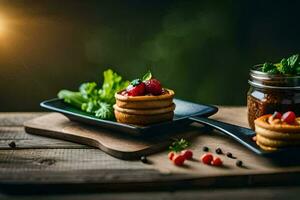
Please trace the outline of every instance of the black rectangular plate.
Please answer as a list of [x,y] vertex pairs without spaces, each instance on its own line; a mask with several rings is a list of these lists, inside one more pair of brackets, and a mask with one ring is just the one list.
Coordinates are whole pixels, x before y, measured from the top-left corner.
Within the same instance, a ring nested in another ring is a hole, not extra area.
[[98,118],[93,115],[80,110],[66,103],[59,99],[52,99],[44,101],[40,104],[42,107],[52,111],[58,112],[63,114],[71,120],[81,122],[88,124],[93,125],[112,130],[124,132],[129,133],[133,135],[139,135],[149,133],[155,133],[163,131],[172,131],[192,123],[189,117],[194,116],[199,116],[206,117],[210,116],[214,114],[218,111],[218,108],[208,105],[198,104],[178,99],[173,99],[176,106],[174,113],[174,117],[172,121],[160,123],[152,125],[146,126],[138,126],[120,123],[115,121],[107,120],[103,120]]

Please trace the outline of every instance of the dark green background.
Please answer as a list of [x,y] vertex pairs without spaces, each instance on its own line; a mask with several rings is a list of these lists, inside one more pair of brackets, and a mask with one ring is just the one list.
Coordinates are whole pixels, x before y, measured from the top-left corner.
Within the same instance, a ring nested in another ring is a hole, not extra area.
[[231,105],[245,105],[246,93],[248,89],[247,79],[249,66],[269,60],[275,61],[294,53],[299,52],[300,36],[299,20],[300,16],[300,1],[220,1],[130,0],[90,1],[34,0],[0,0],[0,20],[5,21],[5,30],[0,33],[0,111],[21,111],[40,110],[38,105],[40,101],[54,97],[61,88],[76,89],[81,82],[88,81],[102,81],[102,71],[111,67],[129,80],[143,75],[150,68],[156,77],[160,79],[164,86],[175,89],[177,97],[197,102]]

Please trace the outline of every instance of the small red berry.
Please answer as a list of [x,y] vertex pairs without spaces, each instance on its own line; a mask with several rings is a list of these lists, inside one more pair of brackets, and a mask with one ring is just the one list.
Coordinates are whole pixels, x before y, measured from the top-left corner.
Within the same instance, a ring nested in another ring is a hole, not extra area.
[[184,150],[182,151],[181,152],[181,156],[182,154],[185,158],[185,159],[189,160],[192,159],[193,155],[193,152],[190,150]]
[[174,155],[173,158],[173,163],[178,166],[182,166],[184,164],[185,158],[184,156],[179,154],[180,155]]
[[173,158],[175,154],[172,150],[171,152],[169,152],[168,156],[169,160],[173,160]]
[[272,116],[273,116],[274,119],[281,119],[282,118],[282,114],[279,112],[275,111]]
[[218,157],[214,158],[211,162],[211,165],[216,166],[221,166],[223,164],[222,160]]
[[201,158],[201,160],[204,164],[208,164],[208,165],[212,163],[210,162],[214,159],[213,158],[212,154],[208,153],[204,154]]
[[146,81],[145,82],[146,88],[146,92],[151,94],[154,95],[158,95],[162,94],[162,90],[163,92],[161,84],[157,79],[151,79]]
[[293,124],[295,122],[296,116],[294,112],[290,111],[287,112],[283,114],[281,119],[282,121],[287,123],[289,124]]
[[126,90],[128,94],[128,96],[141,96],[145,95],[146,90],[145,89],[145,83],[142,82],[140,83],[139,84],[135,86],[129,85],[126,89]]

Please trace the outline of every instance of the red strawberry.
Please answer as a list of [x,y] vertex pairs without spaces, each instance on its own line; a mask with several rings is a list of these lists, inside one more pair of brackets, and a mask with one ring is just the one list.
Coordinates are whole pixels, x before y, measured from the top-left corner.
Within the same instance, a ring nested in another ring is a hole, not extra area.
[[193,152],[190,150],[184,150],[182,151],[181,152],[181,156],[182,154],[185,158],[185,159],[189,160],[192,159],[193,155]]
[[151,79],[146,81],[145,82],[146,88],[146,92],[151,94],[154,95],[158,95],[162,94],[162,87],[160,82],[156,79]]
[[282,115],[280,112],[275,111],[272,116],[273,116],[274,119],[281,119]]
[[290,111],[289,111],[285,113],[284,113],[281,119],[282,121],[287,123],[289,124],[293,124],[295,122],[296,116],[294,112]]
[[213,158],[212,154],[208,153],[204,154],[201,158],[201,160],[204,164],[208,164],[208,165],[212,163],[210,162],[214,159]]
[[145,95],[145,83],[142,82],[137,85],[133,86],[134,85],[129,85],[126,89],[128,96],[141,96]]
[[179,154],[180,155],[174,155],[173,158],[173,163],[178,166],[182,166],[184,164],[185,158],[184,156]]
[[211,165],[216,166],[221,166],[223,162],[222,161],[219,157],[214,158],[211,162]]
[[171,160],[173,160],[173,158],[175,154],[172,150],[170,153],[169,151],[168,158]]

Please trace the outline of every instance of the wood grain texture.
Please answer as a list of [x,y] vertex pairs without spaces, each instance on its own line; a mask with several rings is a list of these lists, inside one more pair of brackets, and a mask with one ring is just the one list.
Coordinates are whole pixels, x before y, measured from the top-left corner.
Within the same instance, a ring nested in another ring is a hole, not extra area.
[[[2,189],[14,192],[19,191],[26,193],[36,192],[30,190],[31,187],[49,193],[59,191],[63,193],[73,192],[110,191],[131,191],[158,190],[165,189],[169,190],[184,189],[191,189],[201,187],[219,187],[272,185],[297,184],[299,183],[300,174],[291,172],[258,174],[247,175],[246,173],[238,176],[234,174],[228,174],[225,176],[213,176],[210,174],[206,174],[208,170],[200,172],[203,174],[194,175],[187,173],[161,173],[153,168],[157,163],[149,165],[134,161],[123,161],[112,157],[96,149],[43,149],[29,150],[26,149],[22,150],[0,150],[0,191]],[[60,190],[63,185],[72,188],[70,191]],[[234,169],[223,168],[233,173]],[[149,157],[150,161],[153,158]]]
[[71,121],[63,115],[58,113],[51,113],[31,120],[24,123],[26,132],[34,134],[67,140],[87,145],[98,148],[111,155],[121,159],[138,159],[142,156],[152,154],[167,148],[172,143],[174,138],[190,138],[200,132],[201,128],[191,128],[187,127],[185,130],[181,131],[174,130],[171,134],[151,133],[151,137],[135,137],[125,133],[120,132],[116,132]]
[[0,195],[0,200],[12,200],[10,199],[19,200],[83,200],[81,199],[90,200],[109,200],[113,199],[120,200],[181,200],[197,200],[201,199],[210,200],[222,200],[227,199],[233,200],[237,199],[250,200],[254,199],[259,200],[298,200],[300,187],[295,186],[291,187],[269,187],[247,188],[231,189],[233,188],[225,189],[206,189],[190,190],[184,191],[184,190],[168,192],[164,191],[150,192],[136,192],[114,193],[111,192],[107,193],[100,193],[82,194],[56,195],[32,195],[24,196]]
[[1,112],[0,115],[0,126],[23,126],[23,124],[24,122],[42,115],[46,114],[47,113],[38,112],[30,113],[8,112]]
[[13,141],[15,142],[17,150],[18,149],[36,149],[41,148],[39,149],[48,148],[92,148],[88,146],[61,140],[38,136],[29,134],[25,132],[24,127],[16,126],[6,126],[4,127],[0,127],[0,149],[11,149],[8,144]]
[[[191,140],[195,156],[195,160],[186,162],[185,167],[175,167],[167,158],[167,151],[162,152],[148,157],[151,164],[143,164],[139,161],[125,161],[119,160],[108,155],[97,149],[89,148],[84,149],[80,148],[69,148],[67,142],[65,147],[50,149],[52,139],[40,146],[41,138],[48,139],[43,137],[31,136],[23,142],[29,141],[33,146],[40,147],[40,149],[12,149],[0,150],[0,188],[12,188],[16,190],[16,186],[30,188],[33,186],[44,192],[63,186],[68,186],[72,192],[80,191],[121,190],[128,191],[132,190],[167,189],[194,188],[205,187],[244,186],[300,184],[300,164],[297,162],[287,165],[283,163],[275,163],[255,155],[237,143],[217,132],[197,132],[198,136]],[[204,145],[209,147],[212,153],[218,147],[222,148],[224,152],[230,151],[239,159],[243,160],[245,167],[239,168],[235,166],[236,159],[227,158],[224,154],[219,156],[224,160],[224,167],[218,168],[204,165],[198,162],[199,157],[203,154],[202,149]],[[234,122],[237,124],[247,126],[245,112],[246,114],[246,108],[221,108],[219,113],[214,118],[228,122]],[[16,127],[12,125],[17,123],[7,123],[7,120],[4,126],[0,127],[0,141],[7,141],[13,138],[24,137],[25,133],[21,131],[20,127]],[[233,117],[234,109],[237,114],[237,118]],[[21,117],[17,117],[19,121],[22,121]],[[28,115],[24,115],[28,119]],[[229,120],[228,116],[232,116]]]
[[212,118],[221,121],[249,128],[247,116],[247,108],[245,107],[219,107],[219,112],[218,112],[210,118]]

